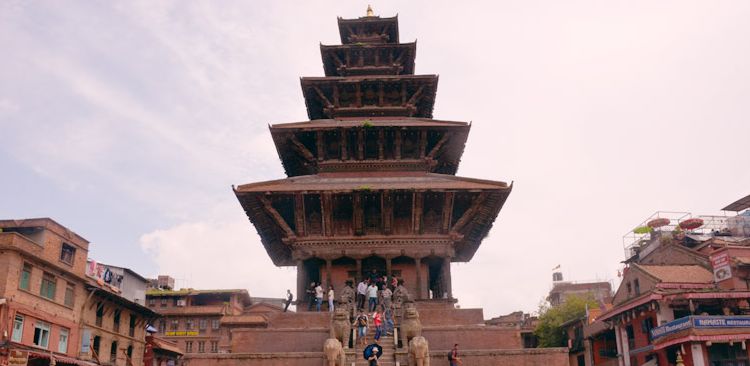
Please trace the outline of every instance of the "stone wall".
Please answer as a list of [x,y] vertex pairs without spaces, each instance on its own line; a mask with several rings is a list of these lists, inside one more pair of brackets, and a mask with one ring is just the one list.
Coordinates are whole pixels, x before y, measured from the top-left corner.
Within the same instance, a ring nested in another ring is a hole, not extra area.
[[[567,348],[537,348],[533,349],[493,350],[460,350],[459,353],[464,365],[479,366],[494,366],[501,365],[524,366],[568,366],[568,352]],[[447,357],[449,349],[442,351],[431,351],[431,366],[448,366],[449,364]]]
[[520,349],[523,347],[520,333],[517,329],[489,326],[450,326],[428,327],[423,327],[423,335],[429,342],[431,349],[451,349],[455,343],[459,343],[461,349],[471,350],[498,349]]
[[247,366],[319,366],[323,364],[323,352],[285,352],[283,353],[242,353],[222,354],[200,355],[202,354],[187,355],[181,360],[182,366],[234,366],[238,365]]
[[329,336],[329,332],[328,328],[264,329],[256,329],[249,328],[245,329],[236,329],[232,330],[232,344],[231,348],[233,353],[281,353],[279,352],[290,353],[321,352],[324,342]]

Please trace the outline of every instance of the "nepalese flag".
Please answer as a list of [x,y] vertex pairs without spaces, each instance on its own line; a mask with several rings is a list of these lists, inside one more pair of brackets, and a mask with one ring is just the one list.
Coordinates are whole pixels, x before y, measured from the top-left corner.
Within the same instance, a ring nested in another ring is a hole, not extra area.
[[553,270],[553,271],[561,268],[561,265],[559,264],[551,270]]

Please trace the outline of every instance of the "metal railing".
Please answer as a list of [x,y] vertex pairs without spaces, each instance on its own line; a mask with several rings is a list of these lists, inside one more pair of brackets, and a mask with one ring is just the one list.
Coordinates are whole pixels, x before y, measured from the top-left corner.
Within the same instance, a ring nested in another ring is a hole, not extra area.
[[[658,211],[653,214],[634,227],[622,236],[624,252],[626,258],[632,257],[640,250],[644,248],[662,235],[671,235],[672,232],[681,231],[687,234],[700,235],[714,235],[727,232],[727,221],[731,216],[726,214],[722,215],[694,215],[689,212],[665,211]],[[686,231],[679,229],[679,224],[683,221],[695,218],[703,219],[703,225],[698,228]],[[669,219],[669,224],[656,228],[648,229],[648,223],[655,219]]]

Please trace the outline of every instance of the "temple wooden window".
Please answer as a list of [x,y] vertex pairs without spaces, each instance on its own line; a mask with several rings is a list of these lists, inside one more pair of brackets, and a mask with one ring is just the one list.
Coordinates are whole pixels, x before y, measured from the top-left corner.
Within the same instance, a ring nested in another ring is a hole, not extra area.
[[358,137],[358,133],[356,129],[351,129],[346,131],[347,143],[347,158],[353,160],[357,160],[358,154],[358,144],[359,146]]
[[378,89],[376,84],[363,84],[362,92],[363,96],[362,95],[363,101],[362,99],[363,106],[375,106],[379,105]]
[[279,213],[289,227],[294,231],[296,230],[296,225],[294,215],[295,206],[294,205],[294,199],[293,195],[275,195],[271,196],[271,200],[273,208]]
[[295,134],[298,140],[312,153],[315,158],[318,158],[316,136],[316,132],[300,132]]
[[353,234],[353,229],[352,225],[353,217],[353,202],[351,194],[338,194],[333,196],[333,229],[334,235],[348,236]]
[[364,222],[366,234],[378,234],[382,233],[382,202],[380,193],[363,194]]
[[425,192],[424,197],[422,228],[423,232],[428,233],[439,233],[442,221],[442,214],[445,201],[444,193],[440,192]]
[[403,159],[419,159],[419,131],[412,129],[410,130],[406,130],[402,132],[402,146],[401,153]]
[[379,132],[377,128],[370,127],[365,129],[365,159],[378,159],[379,155]]
[[326,148],[326,159],[340,159],[341,156],[340,137],[339,131],[335,130],[330,131],[325,131],[324,136],[324,141]]
[[384,105],[389,106],[399,106],[403,104],[402,101],[401,88],[400,84],[388,83],[390,84],[385,84],[384,89]]
[[339,93],[339,103],[340,107],[356,107],[356,91],[354,85],[340,84],[338,85]]
[[399,192],[393,194],[394,203],[393,212],[393,232],[396,234],[407,234],[411,232],[412,223],[413,195],[411,192]]
[[306,233],[309,235],[322,235],[322,221],[321,200],[319,194],[308,194],[304,196],[305,219],[306,225]]
[[451,222],[451,226],[455,224],[464,214],[471,206],[473,201],[477,197],[477,193],[463,192],[456,192],[454,198],[453,208]]
[[385,129],[384,134],[384,158],[387,160],[391,160],[395,159],[395,130],[391,128]]

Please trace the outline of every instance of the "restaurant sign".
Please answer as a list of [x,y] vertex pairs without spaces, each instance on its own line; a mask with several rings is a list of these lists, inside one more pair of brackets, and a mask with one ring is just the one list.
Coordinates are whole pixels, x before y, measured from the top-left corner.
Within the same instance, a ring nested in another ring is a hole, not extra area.
[[200,332],[196,331],[168,331],[164,334],[167,336],[198,336]]
[[688,316],[673,321],[658,327],[652,329],[650,332],[652,339],[656,339],[690,328],[702,329],[721,328],[745,328],[750,327],[750,316]]

